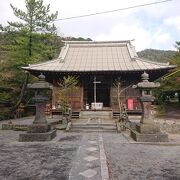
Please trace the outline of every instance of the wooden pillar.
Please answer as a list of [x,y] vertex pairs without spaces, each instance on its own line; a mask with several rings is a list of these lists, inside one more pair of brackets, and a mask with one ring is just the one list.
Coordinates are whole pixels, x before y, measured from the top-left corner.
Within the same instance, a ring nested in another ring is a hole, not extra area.
[[52,94],[52,108],[56,108],[58,100],[59,100],[59,88],[55,85],[53,85]]
[[84,98],[83,100],[84,94],[84,87],[82,85],[81,90],[81,109],[85,108],[84,107],[84,103],[83,105],[84,102]]
[[56,103],[55,90],[55,86],[53,84],[52,95],[52,108],[55,108]]

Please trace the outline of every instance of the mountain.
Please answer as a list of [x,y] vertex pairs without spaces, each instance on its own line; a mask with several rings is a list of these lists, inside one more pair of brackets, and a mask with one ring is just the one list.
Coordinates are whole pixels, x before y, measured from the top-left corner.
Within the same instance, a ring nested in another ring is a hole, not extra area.
[[175,55],[176,51],[168,50],[162,50],[150,49],[147,49],[137,52],[138,56],[148,60],[159,62],[163,62],[164,63],[169,62],[174,55]]

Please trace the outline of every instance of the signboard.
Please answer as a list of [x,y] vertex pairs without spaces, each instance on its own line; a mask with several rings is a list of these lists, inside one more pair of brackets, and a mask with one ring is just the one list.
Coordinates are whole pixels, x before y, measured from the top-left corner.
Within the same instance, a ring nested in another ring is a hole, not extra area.
[[95,102],[91,103],[91,109],[98,110],[104,109],[103,108],[103,104],[104,103],[100,102],[93,103]]
[[132,98],[128,98],[127,101],[127,106],[128,110],[133,110],[134,108],[133,103],[133,99]]

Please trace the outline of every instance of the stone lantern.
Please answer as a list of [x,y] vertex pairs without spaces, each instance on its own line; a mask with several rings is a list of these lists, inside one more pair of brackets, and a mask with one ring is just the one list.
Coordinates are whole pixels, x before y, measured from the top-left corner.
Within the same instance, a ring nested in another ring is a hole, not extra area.
[[45,95],[46,91],[51,89],[51,87],[49,83],[45,81],[45,76],[42,74],[37,77],[39,78],[38,82],[36,82],[32,84],[28,84],[27,88],[34,91],[35,93],[35,97],[36,111],[35,118],[32,124],[32,125],[29,126],[27,133],[23,134],[20,134],[19,139],[19,141],[47,141],[53,139],[56,135],[56,130],[51,130],[51,126],[48,123],[46,119],[45,112],[45,108],[46,102],[48,99]]
[[158,125],[154,123],[154,119],[152,113],[152,103],[154,100],[155,99],[152,94],[152,90],[156,88],[160,87],[160,83],[149,82],[149,74],[148,74],[145,72],[141,75],[142,81],[136,85],[133,85],[133,88],[135,88],[139,89],[141,93],[141,97],[139,99],[141,104],[142,110],[142,116],[139,124],[136,125],[136,130],[131,130],[131,135],[136,141],[153,142],[164,142],[168,141],[168,137],[166,134],[162,134]]

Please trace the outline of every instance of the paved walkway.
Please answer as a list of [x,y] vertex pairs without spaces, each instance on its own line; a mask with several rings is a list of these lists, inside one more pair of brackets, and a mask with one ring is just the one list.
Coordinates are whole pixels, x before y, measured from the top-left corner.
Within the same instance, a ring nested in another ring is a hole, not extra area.
[[106,180],[110,179],[117,180],[138,179],[167,180],[171,179],[180,180],[180,145],[164,145],[142,144],[131,143],[123,134],[117,133],[67,133],[60,131],[57,132],[57,137],[49,142],[18,142],[17,139],[20,132],[14,131],[4,131],[0,130],[0,180],[22,180],[26,179],[33,180],[99,180]]
[[84,180],[88,179],[95,180],[109,180],[109,175],[106,158],[103,142],[103,139],[102,134],[94,134],[90,133],[92,134],[86,134],[84,135],[78,150],[77,155],[74,162],[73,163],[71,171],[70,170],[69,180]]
[[[18,137],[21,132],[8,130],[4,131],[0,130],[0,180],[22,180],[26,179],[33,180],[99,180],[126,180],[131,179],[170,180],[168,179],[176,180],[180,180],[180,135],[170,135],[170,139],[175,143],[160,144],[138,144],[131,139],[127,131],[122,133],[102,133],[98,132],[88,133],[77,133],[58,131],[56,138],[49,142],[18,142]],[[24,123],[26,120],[18,120],[18,124],[20,122]],[[31,120],[30,118],[26,123],[28,124]]]

